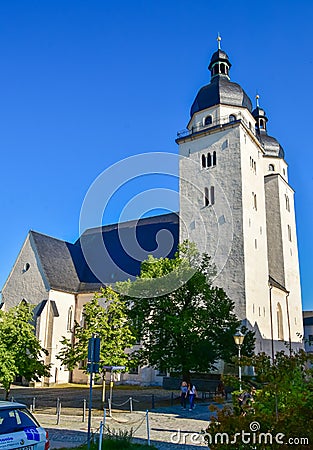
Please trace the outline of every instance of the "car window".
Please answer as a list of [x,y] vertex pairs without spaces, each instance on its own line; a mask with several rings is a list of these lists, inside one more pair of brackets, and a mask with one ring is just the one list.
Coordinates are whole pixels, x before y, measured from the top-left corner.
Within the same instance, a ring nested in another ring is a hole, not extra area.
[[4,434],[16,431],[22,430],[29,427],[38,427],[38,424],[26,409],[21,409],[3,410],[0,409],[0,434]]

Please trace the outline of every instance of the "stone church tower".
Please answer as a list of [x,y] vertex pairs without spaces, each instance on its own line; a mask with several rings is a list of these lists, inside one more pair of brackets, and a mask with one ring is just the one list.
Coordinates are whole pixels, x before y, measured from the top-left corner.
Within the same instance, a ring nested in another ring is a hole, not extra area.
[[185,131],[178,133],[177,141],[180,155],[180,241],[187,239],[196,243],[200,251],[210,254],[218,272],[214,284],[224,288],[228,295],[235,303],[235,311],[246,326],[256,332],[256,352],[263,351],[273,356],[276,351],[283,349],[287,351],[301,347],[301,336],[303,332],[299,268],[294,203],[294,192],[288,182],[288,169],[283,150],[278,141],[267,134],[267,118],[264,110],[257,105],[253,111],[251,101],[239,84],[229,81],[231,64],[227,54],[221,50],[219,41],[219,49],[213,54],[208,68],[211,73],[211,82],[200,89],[191,107],[190,120]]

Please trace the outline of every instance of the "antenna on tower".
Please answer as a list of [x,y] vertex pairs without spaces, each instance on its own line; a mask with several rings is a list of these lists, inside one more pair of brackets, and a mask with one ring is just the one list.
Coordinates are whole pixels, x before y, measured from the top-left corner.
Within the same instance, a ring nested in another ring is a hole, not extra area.
[[218,46],[218,50],[222,49],[221,48],[221,43],[220,45],[221,39],[221,37],[219,31],[218,34],[217,38]]
[[260,98],[259,94],[256,94],[256,98],[255,96],[256,100],[256,107],[259,107],[259,98]]

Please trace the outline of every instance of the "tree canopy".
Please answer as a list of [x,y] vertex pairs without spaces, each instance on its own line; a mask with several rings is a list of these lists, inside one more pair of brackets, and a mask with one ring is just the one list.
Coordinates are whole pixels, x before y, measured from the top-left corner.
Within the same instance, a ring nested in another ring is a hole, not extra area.
[[135,339],[130,327],[130,323],[127,316],[127,309],[125,304],[121,299],[119,295],[113,291],[110,287],[101,288],[101,293],[96,293],[93,299],[84,305],[82,324],[75,321],[73,331],[73,342],[69,339],[64,337],[61,341],[62,347],[57,357],[62,361],[62,365],[67,366],[69,370],[73,370],[82,361],[82,369],[86,371],[87,365],[88,347],[88,343],[93,334],[97,335],[101,339],[100,356],[102,365],[122,365],[129,366],[129,355],[125,353],[125,349],[132,346]]
[[[190,371],[199,372],[206,372],[214,369],[218,360],[228,361],[237,352],[233,339],[233,335],[240,326],[240,322],[234,313],[234,303],[228,297],[223,289],[212,285],[214,268],[210,262],[210,258],[205,254],[200,255],[194,245],[185,242],[181,247],[173,259],[151,257],[142,263],[140,277],[134,282],[120,283],[117,288],[124,293],[124,297],[129,305],[131,317],[137,340],[141,342],[141,347],[137,352],[137,356],[141,364],[148,364],[156,367],[163,371],[180,372],[185,378],[189,378]],[[247,347],[243,347],[243,353],[247,352]]]
[[[243,358],[243,364],[254,366],[256,375],[253,380],[254,385],[258,388],[253,396],[254,400],[250,407],[248,405],[245,415],[240,415],[237,398],[239,392],[234,392],[233,398],[234,402],[233,407],[227,406],[218,409],[216,418],[212,418],[207,433],[208,446],[212,449],[227,450],[231,441],[237,436],[235,447],[241,450],[250,449],[280,449],[293,444],[299,449],[305,449],[312,448],[313,442],[313,356],[301,350],[288,355],[283,352],[276,353],[274,364],[269,355],[262,353],[249,358]],[[231,377],[227,377],[227,384],[232,386]],[[251,431],[255,431],[255,441],[252,446],[253,435]],[[245,442],[242,438],[243,430],[245,434]],[[251,424],[255,424],[255,429],[251,428]],[[248,383],[243,388],[249,389]],[[225,436],[222,444],[221,435]],[[236,386],[237,380],[232,384]]]
[[7,311],[0,310],[0,381],[5,390],[5,398],[7,399],[9,394],[11,385],[17,375],[24,377],[27,381],[34,380],[38,381],[40,376],[50,376],[49,370],[51,366],[44,364],[44,356],[49,353],[44,349],[35,335],[34,325],[32,324],[33,316],[33,307],[23,301],[19,306],[14,307]]

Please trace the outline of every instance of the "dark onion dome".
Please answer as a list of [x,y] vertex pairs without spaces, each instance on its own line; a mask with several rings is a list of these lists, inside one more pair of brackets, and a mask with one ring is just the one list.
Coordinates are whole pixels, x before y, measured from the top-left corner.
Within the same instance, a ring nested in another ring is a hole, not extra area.
[[224,104],[233,106],[246,107],[251,113],[252,109],[252,105],[251,100],[239,84],[230,81],[229,72],[231,65],[227,54],[219,48],[212,56],[208,69],[211,71],[211,83],[201,88],[196,97],[191,108],[190,114],[191,116],[195,113],[219,104]]
[[230,69],[231,65],[231,64],[228,56],[223,50],[219,49],[212,55],[211,59],[208,69],[211,71],[213,65],[218,62],[220,61],[222,62],[226,62],[228,65]]
[[258,139],[262,145],[267,156],[272,156],[282,158],[284,158],[284,151],[282,147],[277,140],[273,137],[267,134],[267,124],[268,120],[265,113],[264,109],[263,109],[258,106],[251,112],[256,121],[256,131]]

